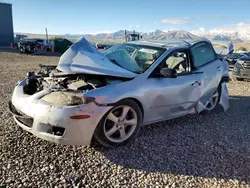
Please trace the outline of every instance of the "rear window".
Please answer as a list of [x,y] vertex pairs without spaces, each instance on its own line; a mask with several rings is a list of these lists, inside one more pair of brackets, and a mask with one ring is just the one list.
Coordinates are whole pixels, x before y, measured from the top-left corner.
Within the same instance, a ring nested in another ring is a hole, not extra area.
[[191,50],[193,57],[193,62],[195,67],[199,67],[204,65],[217,59],[217,55],[215,53],[213,48],[210,44],[206,43],[199,43],[195,45],[191,48]]

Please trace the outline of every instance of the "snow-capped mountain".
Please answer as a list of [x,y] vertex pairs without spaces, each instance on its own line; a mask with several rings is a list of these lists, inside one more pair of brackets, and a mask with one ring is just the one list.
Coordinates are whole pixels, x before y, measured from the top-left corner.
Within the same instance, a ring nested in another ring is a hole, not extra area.
[[[135,32],[141,35],[142,35],[143,39],[147,39],[164,40],[185,39],[187,40],[190,39],[194,39],[201,38],[189,32],[181,30],[161,31],[163,30],[155,30],[153,31],[147,33],[139,32]],[[125,31],[123,30],[118,31],[113,33],[102,33],[94,35],[88,34],[84,35],[86,38],[91,39],[124,39],[125,37]],[[127,31],[127,33],[133,33],[133,31]]]
[[192,40],[200,38],[200,37],[197,36],[189,32],[181,30],[175,30],[171,31],[168,31],[161,34],[157,36],[153,36],[153,39],[160,40],[172,40],[179,39],[188,40]]
[[165,33],[164,31],[156,29],[156,30],[151,31],[147,33],[144,33],[144,36],[149,36],[147,37],[155,36],[159,36]]
[[226,41],[241,42],[245,41],[250,40],[250,30],[249,32],[243,31],[240,32],[231,30],[217,29],[207,31],[203,28],[201,28],[198,30],[192,31],[190,32],[196,35],[200,36],[213,40],[222,40]]
[[[218,29],[216,30],[205,31],[204,29],[200,28],[199,30],[195,30],[188,32],[189,31],[177,30],[170,30],[168,31],[156,30],[146,33],[140,32],[136,32],[142,35],[143,39],[147,39],[166,40],[182,39],[186,40],[193,39],[206,38],[212,40],[221,40],[226,41],[241,42],[245,41],[250,40],[250,32],[239,32],[227,30]],[[121,30],[111,33],[85,34],[84,36],[89,40],[124,40],[125,38],[125,32],[124,30]],[[76,36],[80,37],[81,35],[70,35],[69,34],[65,35],[66,38],[70,38],[72,36],[75,38]],[[134,31],[127,31],[127,33],[131,33]]]

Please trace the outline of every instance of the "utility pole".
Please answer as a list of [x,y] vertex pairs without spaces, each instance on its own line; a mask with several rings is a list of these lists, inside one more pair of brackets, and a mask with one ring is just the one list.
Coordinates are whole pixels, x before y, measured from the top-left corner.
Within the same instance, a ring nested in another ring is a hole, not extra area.
[[127,31],[125,29],[125,40],[127,43]]
[[47,28],[45,28],[46,34],[47,46],[49,44],[48,35]]

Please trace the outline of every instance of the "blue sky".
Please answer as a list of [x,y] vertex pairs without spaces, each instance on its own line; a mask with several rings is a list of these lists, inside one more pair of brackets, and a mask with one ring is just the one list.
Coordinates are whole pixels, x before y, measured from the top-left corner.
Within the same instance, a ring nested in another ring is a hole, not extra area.
[[110,32],[122,29],[127,29],[147,32],[156,29],[167,30],[171,29],[196,30],[200,28],[204,28],[208,30],[215,28],[234,28],[238,24],[250,26],[250,0],[173,0],[123,0],[98,0],[43,0],[39,1],[33,0],[5,0],[5,2],[13,4],[13,19],[15,32],[44,33],[44,28],[47,27],[50,34],[63,34],[67,33],[74,34],[87,33]]

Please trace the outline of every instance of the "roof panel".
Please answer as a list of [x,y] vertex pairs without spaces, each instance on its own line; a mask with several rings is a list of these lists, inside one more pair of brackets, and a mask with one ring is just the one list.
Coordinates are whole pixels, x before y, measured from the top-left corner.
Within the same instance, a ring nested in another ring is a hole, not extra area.
[[182,47],[188,47],[198,42],[204,41],[208,42],[208,40],[204,39],[200,39],[202,40],[152,40],[138,41],[134,41],[126,42],[129,44],[144,45],[158,47],[162,47],[166,48],[177,47],[177,46]]

